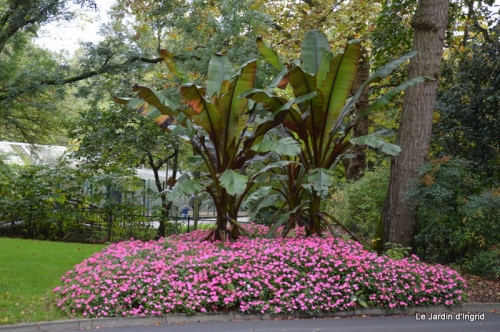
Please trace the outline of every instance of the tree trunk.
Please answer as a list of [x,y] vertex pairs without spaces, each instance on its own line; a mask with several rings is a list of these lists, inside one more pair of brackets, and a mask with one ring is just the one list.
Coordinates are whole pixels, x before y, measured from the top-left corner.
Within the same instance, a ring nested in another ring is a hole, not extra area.
[[[166,179],[166,182],[165,186],[169,188],[171,190],[175,184],[176,182],[177,173],[178,169],[178,163],[179,149],[176,147],[174,147],[174,152],[172,156],[168,157],[168,159],[174,158],[173,159],[172,175],[170,178]],[[169,217],[172,210],[173,205],[173,201],[170,201],[164,210],[165,220]],[[162,200],[166,200],[166,194],[164,199],[162,196]],[[165,225],[163,225],[163,229],[165,229]],[[168,177],[168,174],[166,174],[166,178]],[[163,235],[164,236],[167,234]]]
[[148,163],[153,172],[155,180],[155,185],[160,195],[162,202],[162,217],[159,221],[159,227],[157,233],[157,238],[165,237],[165,221],[167,217],[168,203],[166,203],[166,194],[162,191],[164,189],[159,177],[159,169],[162,165],[156,165],[153,156],[150,154],[148,154]]
[[[345,161],[344,166],[346,170],[346,179],[349,181],[357,180],[361,177],[366,166],[366,145],[355,145],[351,151],[357,157],[349,159],[344,159]],[[356,77],[351,89],[351,94],[355,94],[356,92],[366,80],[368,80],[370,73],[370,65],[366,58],[366,50],[363,48]],[[369,90],[368,85],[362,92],[358,101],[355,106],[354,115],[355,118],[363,112],[369,105],[369,98],[368,96]],[[369,130],[369,118],[367,116],[353,128],[353,137],[360,137],[368,134]]]
[[417,221],[413,203],[404,197],[417,175],[418,169],[425,161],[428,151],[431,134],[432,121],[436,97],[437,82],[440,72],[440,65],[443,49],[449,4],[447,0],[420,0],[411,24],[415,31],[413,43],[413,50],[420,52],[410,62],[408,73],[409,79],[421,76],[429,76],[437,79],[410,87],[405,92],[404,102],[400,126],[397,137],[397,143],[402,149],[401,154],[392,160],[389,190],[384,206],[383,214],[384,242],[398,243],[406,247],[413,247],[414,237]]
[[164,162],[160,162],[159,165],[155,165],[154,159],[152,155],[148,154],[148,163],[153,172],[155,180],[155,184],[157,189],[160,194],[162,208],[161,212],[162,216],[159,221],[159,225],[156,238],[166,237],[166,222],[170,214],[171,209],[173,205],[173,202],[167,202],[167,196],[164,190],[169,186],[171,190],[173,183],[174,185],[177,173],[178,155],[179,151],[178,148],[174,148],[174,152],[171,156],[167,157],[167,160],[174,157],[173,174],[172,178],[167,179],[167,173],[166,175],[165,188],[164,188],[159,176],[159,170],[163,163]]

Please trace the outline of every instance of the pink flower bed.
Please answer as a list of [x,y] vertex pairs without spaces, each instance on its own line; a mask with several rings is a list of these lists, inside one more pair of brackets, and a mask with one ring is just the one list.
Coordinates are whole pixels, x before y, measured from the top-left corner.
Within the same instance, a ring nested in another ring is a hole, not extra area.
[[[390,308],[402,308],[419,305],[456,305],[465,300],[466,292],[465,280],[455,271],[439,265],[433,266],[420,262],[416,256],[401,260],[395,260],[366,251],[357,243],[333,238],[290,238],[284,239],[242,238],[238,242],[224,244],[198,241],[208,232],[197,231],[188,234],[175,236],[157,241],[143,242],[134,240],[113,244],[75,267],[74,271],[69,271],[62,278],[63,285],[54,289],[58,297],[58,307],[72,317],[92,317],[150,315],[170,313],[218,312],[233,310],[245,313],[258,312],[283,313],[295,311],[313,312],[345,310],[360,305]],[[251,226],[252,230],[256,235],[266,231],[259,226]]]

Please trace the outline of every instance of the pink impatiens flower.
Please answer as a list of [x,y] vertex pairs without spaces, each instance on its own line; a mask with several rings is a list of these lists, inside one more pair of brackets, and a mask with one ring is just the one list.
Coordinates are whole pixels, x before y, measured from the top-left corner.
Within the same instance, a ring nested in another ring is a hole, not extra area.
[[[465,280],[453,270],[440,266],[431,266],[423,263],[415,256],[405,259],[395,260],[366,251],[358,243],[330,237],[267,239],[259,237],[269,230],[264,226],[251,224],[247,227],[256,238],[242,237],[235,243],[213,243],[201,241],[208,232],[200,230],[155,241],[142,242],[133,240],[112,244],[104,250],[79,264],[62,278],[63,286],[53,289],[59,298],[57,304],[63,312],[72,317],[81,316],[91,317],[104,316],[157,315],[175,312],[212,312],[234,310],[244,313],[253,312],[265,312],[278,313],[298,310],[310,312],[346,310],[359,304],[358,299],[366,301],[367,305],[394,308],[404,308],[409,306],[438,304],[453,305],[460,304],[466,291]],[[303,229],[296,229],[295,234],[303,234]]]

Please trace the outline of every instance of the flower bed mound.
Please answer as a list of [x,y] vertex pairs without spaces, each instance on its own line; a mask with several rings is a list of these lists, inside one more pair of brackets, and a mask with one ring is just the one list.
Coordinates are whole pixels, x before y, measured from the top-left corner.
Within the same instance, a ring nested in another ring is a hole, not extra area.
[[455,271],[442,266],[432,266],[421,262],[414,256],[407,259],[395,260],[366,251],[357,243],[333,238],[294,238],[280,239],[244,238],[234,243],[220,243],[200,242],[207,231],[198,231],[189,234],[150,242],[130,241],[113,244],[99,253],[86,260],[62,277],[63,285],[54,290],[58,296],[58,307],[72,317],[89,317],[155,315],[178,312],[182,313],[236,311],[244,313],[259,312],[279,313],[297,311],[312,313],[322,311],[341,311],[356,306],[399,308],[420,305],[455,305],[465,301],[466,289],[465,280]]

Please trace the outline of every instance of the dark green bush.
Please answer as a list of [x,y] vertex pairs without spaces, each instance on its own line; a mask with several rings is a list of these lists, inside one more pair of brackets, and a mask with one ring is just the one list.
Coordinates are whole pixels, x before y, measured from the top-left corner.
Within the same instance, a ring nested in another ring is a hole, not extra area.
[[417,213],[418,217],[418,230],[415,240],[417,252],[422,258],[428,261],[446,264],[451,263],[458,263],[465,272],[495,278],[500,277],[499,252],[497,248],[500,243],[500,189],[493,186],[478,172],[473,169],[470,163],[459,160],[451,160],[444,158],[430,163],[424,166],[418,185],[412,194],[418,198],[419,202]]

